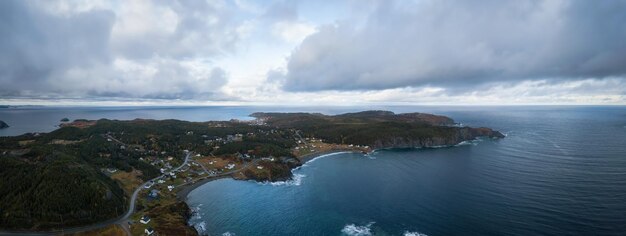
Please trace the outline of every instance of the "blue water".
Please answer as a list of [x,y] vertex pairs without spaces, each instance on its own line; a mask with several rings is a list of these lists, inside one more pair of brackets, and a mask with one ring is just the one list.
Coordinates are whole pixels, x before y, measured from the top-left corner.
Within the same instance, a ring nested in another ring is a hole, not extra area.
[[317,159],[294,172],[297,177],[294,181],[275,185],[225,179],[208,183],[191,192],[187,202],[200,213],[190,221],[205,234],[218,235],[228,232],[237,235],[404,235],[418,234],[435,235],[626,235],[626,109],[622,107],[540,107],[480,108],[422,107],[421,110],[448,115],[465,124],[489,126],[502,131],[508,135],[504,140],[486,140],[456,147],[435,149],[379,151],[369,157],[358,154],[338,154]]
[[228,232],[238,235],[343,235],[403,235],[407,233],[434,235],[626,235],[626,107],[583,107],[579,106],[465,107],[405,106],[391,107],[372,106],[368,107],[46,107],[33,107],[0,109],[0,119],[12,126],[0,131],[0,136],[17,135],[28,132],[48,132],[55,129],[61,118],[80,119],[176,119],[193,121],[247,119],[248,114],[259,111],[300,111],[333,114],[371,109],[384,109],[399,112],[425,112],[446,115],[466,125],[491,127],[508,134],[505,139],[495,141],[487,140],[457,147],[436,149],[380,151],[368,157],[357,154],[338,154],[317,159],[296,171],[297,180],[274,185],[225,179],[208,183],[193,191],[188,200],[191,206],[199,209],[199,215],[189,222],[213,236]]

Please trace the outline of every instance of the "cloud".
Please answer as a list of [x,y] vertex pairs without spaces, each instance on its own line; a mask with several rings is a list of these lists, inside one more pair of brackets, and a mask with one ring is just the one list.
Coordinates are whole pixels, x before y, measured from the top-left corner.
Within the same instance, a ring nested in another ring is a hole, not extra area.
[[26,2],[18,1],[0,1],[0,34],[2,38],[0,42],[0,81],[3,86],[0,89],[0,96],[18,95],[32,91],[44,90],[52,86],[57,86],[47,78],[61,74],[74,67],[90,67],[108,63],[111,59],[108,37],[114,21],[114,15],[111,11],[99,10],[94,10],[83,12],[69,16],[55,16],[47,14],[36,8],[29,7]]
[[218,65],[211,63],[213,59],[231,51],[238,38],[237,26],[239,22],[230,18],[230,6],[219,3],[180,1],[144,1],[138,0],[118,5],[99,2],[88,4],[60,1],[49,2],[29,1],[0,1],[0,61],[0,98],[45,98],[126,99],[130,98],[151,99],[182,99],[215,100],[236,99],[222,94],[221,89],[227,82],[227,73]]
[[307,37],[289,56],[283,88],[288,91],[353,90],[378,90],[394,88],[432,86],[461,91],[484,84],[533,80],[572,80],[614,78],[622,78],[626,71],[626,26],[626,1],[563,1],[559,0],[541,1],[536,0],[508,1],[487,0],[479,1],[379,1],[363,21],[348,19],[320,27],[317,32]]

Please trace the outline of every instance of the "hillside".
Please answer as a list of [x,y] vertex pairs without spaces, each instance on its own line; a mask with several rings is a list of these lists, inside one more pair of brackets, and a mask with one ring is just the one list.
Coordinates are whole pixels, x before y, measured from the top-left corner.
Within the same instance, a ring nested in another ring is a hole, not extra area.
[[321,138],[329,143],[365,145],[375,148],[394,148],[425,147],[453,145],[480,137],[500,138],[505,137],[500,132],[487,128],[456,127],[453,120],[448,117],[422,113],[410,113],[398,114],[388,111],[366,111],[355,113],[349,113],[331,116],[321,114],[299,113],[255,113],[250,116],[264,120],[268,125],[280,128],[289,128],[301,130],[305,136]]
[[[366,111],[331,116],[314,113],[254,113],[255,121],[225,121],[191,122],[175,120],[148,120],[140,119],[127,121],[107,120],[78,120],[63,123],[61,128],[46,134],[29,134],[13,137],[0,137],[0,229],[40,230],[53,229],[89,224],[119,217],[127,210],[129,195],[140,184],[166,173],[182,163],[187,150],[197,154],[189,165],[175,177],[167,178],[168,184],[180,185],[223,173],[230,173],[235,166],[242,169],[233,170],[231,176],[238,179],[253,179],[261,181],[276,181],[291,178],[291,169],[300,165],[312,154],[337,150],[367,151],[380,148],[430,147],[455,144],[480,137],[502,138],[503,134],[488,128],[456,127],[450,117],[421,113],[396,114],[388,111]],[[139,214],[149,213],[155,217],[155,222],[164,222],[165,218],[175,218],[182,222],[185,215],[153,212],[179,203],[172,200],[163,206],[146,200],[138,202]],[[186,226],[173,226],[163,223],[155,226],[161,232],[187,231]],[[166,183],[154,187],[165,191]]]

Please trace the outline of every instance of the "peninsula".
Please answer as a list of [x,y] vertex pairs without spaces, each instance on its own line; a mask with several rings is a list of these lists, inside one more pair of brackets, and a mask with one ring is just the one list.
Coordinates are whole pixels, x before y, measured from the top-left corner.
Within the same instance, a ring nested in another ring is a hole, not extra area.
[[365,111],[330,116],[316,113],[253,113],[254,120],[191,122],[175,120],[79,120],[63,123],[59,129],[46,134],[32,133],[14,137],[0,137],[0,231],[21,232],[55,232],[61,229],[78,232],[88,230],[126,233],[135,235],[147,232],[158,232],[169,235],[196,234],[186,223],[191,214],[184,200],[190,190],[208,181],[220,178],[250,179],[258,181],[279,181],[291,178],[291,171],[317,155],[337,151],[367,152],[385,148],[424,148],[454,145],[480,137],[503,138],[502,134],[489,128],[458,127],[450,117],[421,113],[396,114],[388,111]]

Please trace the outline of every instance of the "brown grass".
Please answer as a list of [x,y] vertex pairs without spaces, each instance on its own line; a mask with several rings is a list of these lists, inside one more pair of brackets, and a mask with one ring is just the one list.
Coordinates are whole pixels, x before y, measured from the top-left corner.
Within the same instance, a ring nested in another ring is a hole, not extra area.
[[102,236],[125,236],[126,234],[125,232],[120,226],[116,225],[110,225],[106,227],[101,229],[84,232],[77,233],[73,234],[69,234],[69,235],[76,236],[97,236],[95,235]]
[[118,171],[117,172],[111,175],[111,179],[118,181],[126,193],[128,195],[132,194],[135,189],[144,182],[138,177],[142,175],[142,173],[138,170],[134,170],[130,172]]

